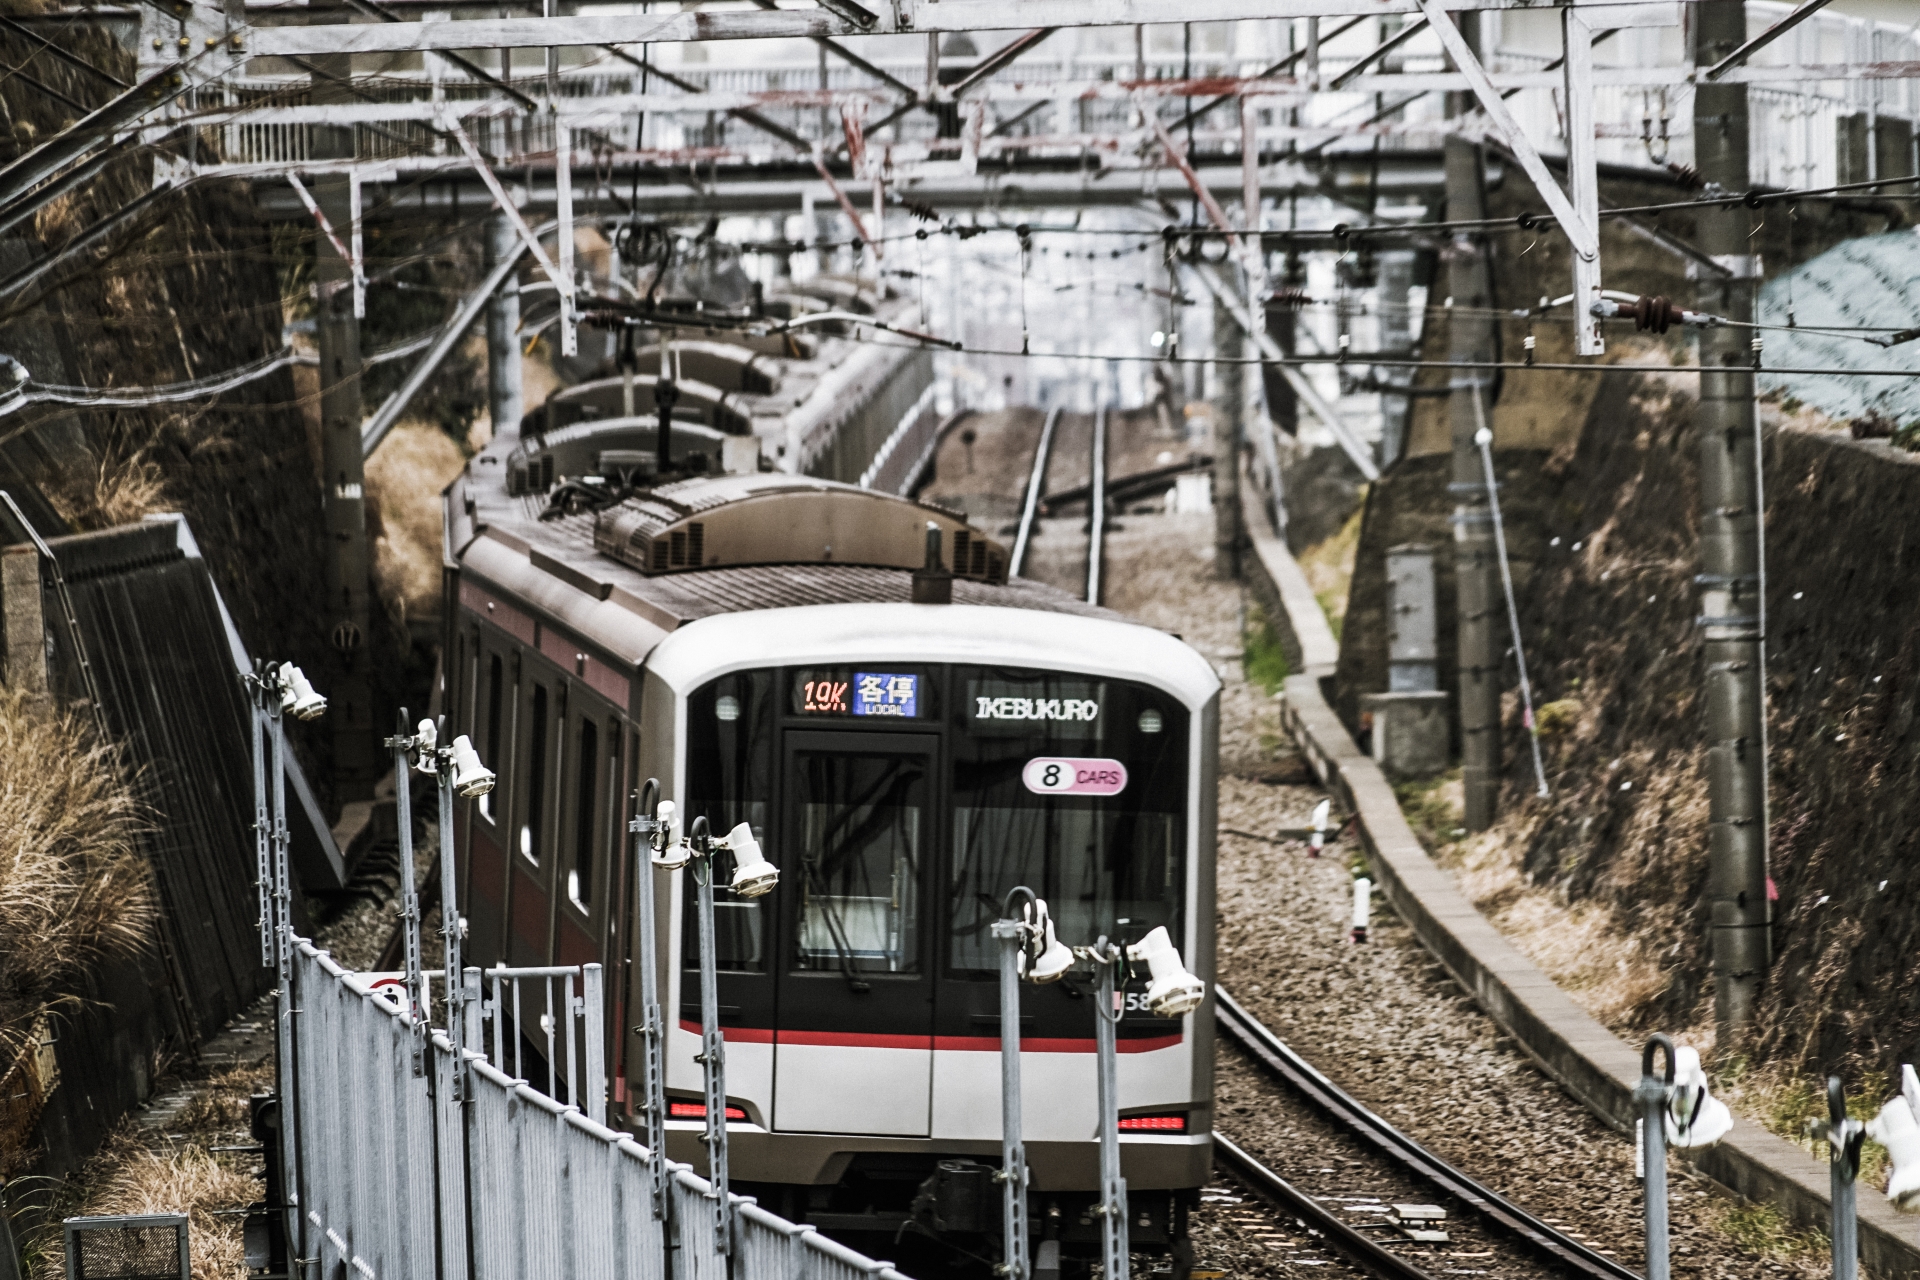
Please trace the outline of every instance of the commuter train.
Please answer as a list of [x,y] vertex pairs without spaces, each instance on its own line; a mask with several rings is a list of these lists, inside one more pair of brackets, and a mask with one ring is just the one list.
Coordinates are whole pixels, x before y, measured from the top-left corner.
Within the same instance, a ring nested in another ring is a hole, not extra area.
[[[682,480],[636,488],[631,464],[655,445],[643,421],[575,421],[558,438],[498,441],[474,458],[445,494],[448,599],[444,697],[452,732],[469,734],[500,782],[460,817],[457,878],[471,964],[605,964],[612,1112],[630,1124],[645,1057],[637,1034],[636,966],[656,964],[668,1026],[669,1155],[701,1167],[704,1117],[694,894],[685,872],[653,871],[660,954],[634,955],[637,851],[627,829],[638,787],[651,776],[687,822],[703,814],[717,834],[745,821],[782,874],[773,894],[749,901],[718,890],[718,1003],[726,1042],[731,1181],[778,1213],[837,1232],[918,1230],[991,1256],[998,1231],[1000,1112],[998,954],[989,930],[1009,889],[1024,884],[1046,899],[1063,942],[1134,941],[1165,925],[1194,973],[1212,983],[1218,681],[1209,663],[1177,638],[1006,572],[1004,549],[947,510],[829,480],[768,471],[726,475],[709,426],[676,424],[669,443]],[[1174,1021],[1146,1010],[1144,970],[1128,982],[1118,1031],[1123,1164],[1134,1248],[1169,1253],[1177,1276],[1192,1265],[1185,1218],[1210,1173],[1212,1001]],[[1047,1262],[1098,1257],[1095,1042],[1090,978],[1022,988],[1024,1104],[1035,1242]],[[912,604],[913,570],[925,567],[928,527],[939,529],[952,602]],[[1108,779],[1084,793],[1042,777],[1046,760],[1100,761]]]

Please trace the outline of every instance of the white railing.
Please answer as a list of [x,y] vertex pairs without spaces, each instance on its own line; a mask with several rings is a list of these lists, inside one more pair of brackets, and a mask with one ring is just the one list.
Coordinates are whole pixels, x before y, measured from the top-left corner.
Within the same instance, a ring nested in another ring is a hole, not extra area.
[[[654,1153],[574,1106],[556,1101],[472,1050],[458,1055],[442,1031],[432,1030],[423,1074],[414,1074],[415,1015],[374,991],[367,975],[347,973],[305,939],[295,939],[290,960],[292,1033],[283,1038],[288,1182],[299,1257],[319,1260],[322,1274],[374,1280],[518,1280],[531,1276],[564,1276],[572,1280],[665,1280],[671,1250],[674,1280],[906,1280],[890,1267],[760,1209],[749,1198],[733,1197],[732,1240],[716,1239],[718,1209],[708,1183],[683,1165],[668,1164],[666,1203],[656,1206],[653,1193]],[[511,1016],[512,990],[520,981],[586,978],[583,970],[493,970],[494,1008]],[[599,1009],[587,1007],[578,1016],[598,1022]],[[582,1063],[582,1079],[592,1078],[594,1063]],[[480,971],[467,970],[470,992]]]

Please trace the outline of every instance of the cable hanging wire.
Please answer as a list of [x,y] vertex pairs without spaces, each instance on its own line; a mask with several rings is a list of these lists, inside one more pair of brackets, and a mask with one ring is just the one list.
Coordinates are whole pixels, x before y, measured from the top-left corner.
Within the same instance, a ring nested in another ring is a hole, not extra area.
[[[196,400],[224,393],[298,361],[298,353],[289,345],[258,360],[226,372],[182,382],[154,386],[111,389],[36,383],[27,378],[13,394],[0,398],[0,417],[37,403],[53,403],[92,407],[145,407]],[[24,370],[15,362],[16,373]]]
[[1544,770],[1537,723],[1532,704],[1530,683],[1522,641],[1491,452],[1492,434],[1486,423],[1484,406],[1480,391],[1476,383],[1473,400],[1477,426],[1475,441],[1481,456],[1515,657],[1517,663],[1525,726],[1528,732],[1537,781],[1537,796],[1547,798],[1550,794]]

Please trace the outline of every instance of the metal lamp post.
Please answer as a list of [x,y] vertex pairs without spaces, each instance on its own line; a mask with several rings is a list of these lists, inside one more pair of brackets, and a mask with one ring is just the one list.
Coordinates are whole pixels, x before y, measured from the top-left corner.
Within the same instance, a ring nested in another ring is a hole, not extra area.
[[1013,903],[1022,897],[1030,904],[1037,900],[1031,890],[1023,886],[1008,892],[1001,918],[992,924],[991,933],[1001,944],[999,978],[1003,1129],[1001,1169],[995,1178],[1003,1185],[1003,1260],[995,1271],[1011,1280],[1027,1280],[1030,1237],[1027,1207],[1028,1172],[1024,1154],[1022,1107],[1021,1103],[1019,963],[1022,952],[1032,952],[1035,928],[1015,914]]
[[1104,1280],[1127,1280],[1130,1259],[1126,1183],[1121,1171],[1118,1120],[1116,1027],[1121,1017],[1116,976],[1126,968],[1125,952],[1102,936],[1083,953],[1096,965],[1099,974],[1095,1010],[1096,1052],[1098,1080],[1101,1203],[1097,1211],[1101,1223]]
[[725,1106],[726,1097],[724,1040],[719,1024],[717,992],[717,955],[711,837],[705,816],[694,817],[686,838],[694,856],[688,867],[697,887],[698,944],[701,991],[703,1077],[706,1121],[703,1141],[708,1153],[708,1182],[716,1202],[715,1245],[720,1254],[730,1254],[733,1217],[728,1184],[728,1151]]
[[263,966],[273,966],[276,976],[275,1091],[280,1102],[279,1181],[286,1203],[267,1206],[270,1214],[278,1211],[276,1254],[283,1259],[287,1250],[297,1257],[305,1252],[296,1247],[302,1236],[298,1203],[304,1192],[297,1107],[288,1103],[297,1093],[297,1081],[288,1074],[293,1061],[294,1007],[291,989],[291,895],[286,814],[284,717],[290,713],[303,720],[315,719],[326,711],[326,700],[315,692],[298,668],[289,663],[260,662],[242,678],[252,710],[257,875]]
[[408,710],[402,706],[397,713],[398,731],[383,744],[392,750],[402,894],[401,920],[404,943],[404,971],[412,1039],[412,1074],[417,1078],[426,1075],[426,1040],[431,1003],[422,964],[420,934],[420,912],[415,878],[411,799],[411,770],[416,753],[433,750],[433,724],[423,721],[424,734],[409,734]]
[[652,857],[665,851],[672,838],[670,810],[663,819],[658,813],[659,782],[651,777],[643,785],[629,830],[637,837],[635,848],[636,915],[638,920],[640,965],[640,1024],[634,1029],[643,1039],[643,1096],[645,1144],[653,1157],[650,1166],[655,1218],[665,1222],[669,1204],[665,1153],[664,1024],[659,997],[657,938]]
[[[1673,1039],[1661,1032],[1650,1037],[1643,1050],[1643,1075],[1632,1096],[1641,1107],[1640,1136],[1646,1228],[1646,1280],[1670,1280],[1665,1118],[1669,1090],[1675,1079],[1676,1051]],[[1655,1076],[1653,1067],[1656,1050],[1665,1054],[1664,1076]]]
[[1828,1141],[1830,1165],[1832,1280],[1857,1280],[1859,1245],[1856,1182],[1865,1130],[1862,1123],[1847,1116],[1843,1083],[1837,1076],[1827,1078],[1828,1121],[1812,1123],[1813,1136]]

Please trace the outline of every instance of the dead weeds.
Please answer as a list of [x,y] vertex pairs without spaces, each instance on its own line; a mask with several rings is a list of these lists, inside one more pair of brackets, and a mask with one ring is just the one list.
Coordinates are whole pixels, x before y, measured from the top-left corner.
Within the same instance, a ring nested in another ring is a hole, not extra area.
[[[90,724],[76,714],[11,689],[0,690],[0,890],[0,998],[33,1009],[68,995],[81,977],[103,960],[132,956],[147,948],[157,926],[158,901],[150,870],[137,842],[148,818],[114,748],[96,739]],[[10,1063],[26,1037],[27,1023],[0,1026],[0,1056]]]
[[366,464],[367,497],[378,515],[379,532],[374,549],[374,579],[381,598],[397,624],[438,617],[440,608],[442,553],[441,492],[465,466],[465,456],[457,442],[436,426],[414,422],[395,427]]

